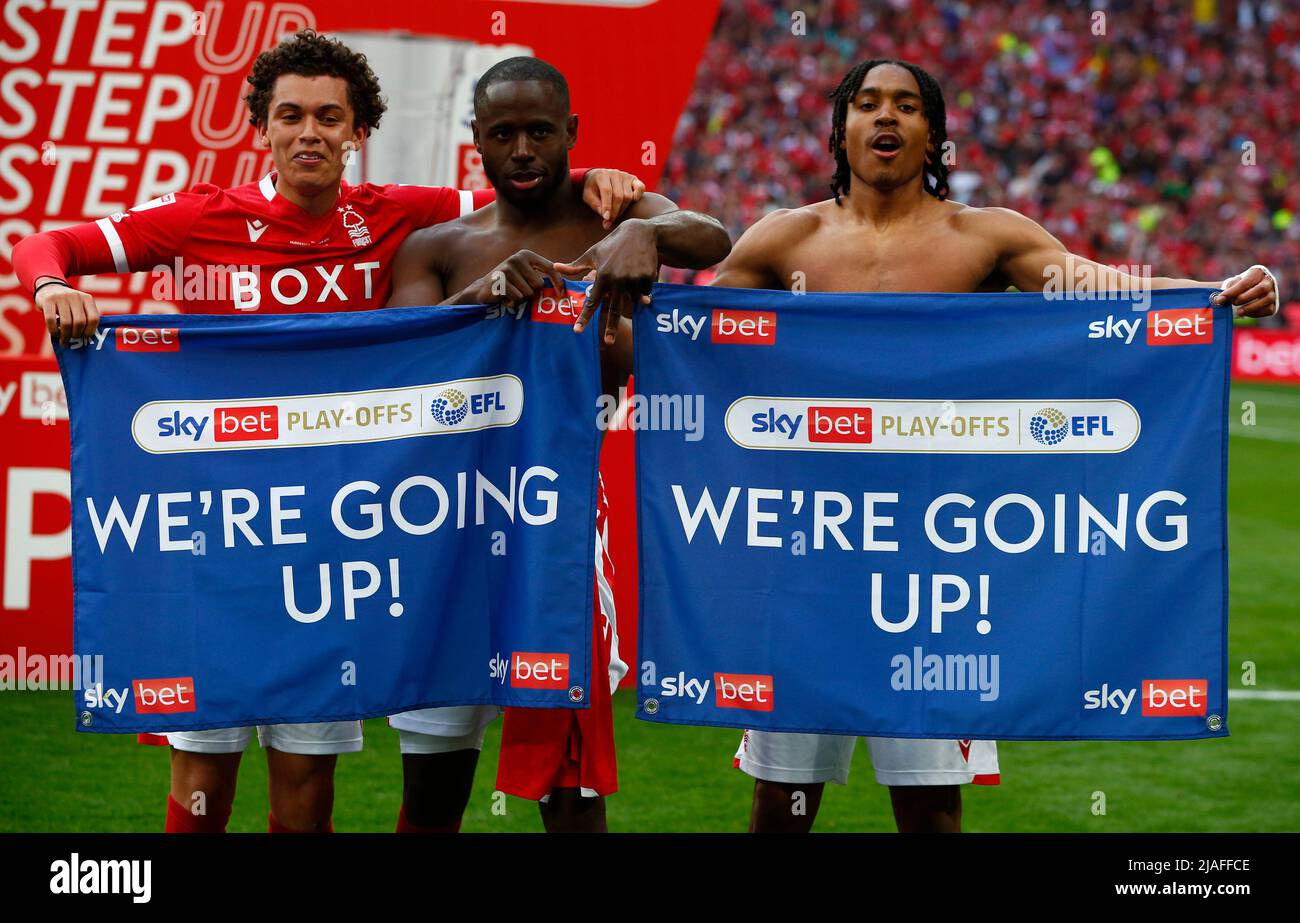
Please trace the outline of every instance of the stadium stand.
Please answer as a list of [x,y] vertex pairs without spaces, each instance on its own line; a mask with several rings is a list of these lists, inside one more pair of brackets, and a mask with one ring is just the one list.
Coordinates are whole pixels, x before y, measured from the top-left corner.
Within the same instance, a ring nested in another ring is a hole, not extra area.
[[1009,13],[1005,4],[892,0],[861,5],[854,0],[725,0],[680,124],[661,186],[681,206],[719,215],[735,237],[770,210],[828,198],[832,164],[826,148],[831,116],[827,94],[855,62],[874,56],[915,61],[935,75],[944,89],[953,151],[952,198],[969,204],[1009,206],[1037,220],[1079,254],[1111,264],[1151,264],[1154,274],[1218,280],[1257,261],[1280,271],[1288,303],[1277,322],[1300,326],[1300,306],[1293,282],[1300,277],[1300,106],[1300,4],[1271,0],[1123,0],[1085,2],[1026,0]]

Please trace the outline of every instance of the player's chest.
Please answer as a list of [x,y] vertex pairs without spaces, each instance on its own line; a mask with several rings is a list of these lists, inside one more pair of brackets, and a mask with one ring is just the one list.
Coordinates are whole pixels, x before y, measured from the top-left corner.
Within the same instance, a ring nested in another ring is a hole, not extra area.
[[381,307],[390,289],[393,258],[406,229],[399,227],[372,227],[365,221],[346,228],[338,220],[304,227],[276,221],[273,217],[259,218],[243,217],[193,234],[172,274],[178,300],[186,311],[213,313],[292,313],[360,310]]
[[824,230],[811,236],[790,251],[781,265],[784,287],[812,291],[913,291],[968,292],[978,290],[996,267],[995,255],[990,248],[966,235],[941,230],[906,236],[890,237],[859,232],[847,233]]
[[448,291],[456,291],[484,277],[506,260],[523,250],[529,250],[551,261],[566,262],[575,260],[604,236],[597,225],[595,228],[556,228],[537,233],[504,235],[485,231],[465,235],[447,255],[444,268]]

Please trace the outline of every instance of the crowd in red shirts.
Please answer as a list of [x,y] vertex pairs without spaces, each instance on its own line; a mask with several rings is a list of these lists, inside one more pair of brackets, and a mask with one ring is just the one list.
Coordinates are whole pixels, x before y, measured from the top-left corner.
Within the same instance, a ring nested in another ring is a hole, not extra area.
[[720,216],[735,236],[771,210],[828,198],[832,163],[827,147],[831,112],[827,95],[855,62],[874,57],[902,58],[933,73],[945,92],[952,153],[951,197],[968,204],[1009,206],[1039,221],[1074,252],[1111,264],[1149,264],[1153,274],[1218,281],[1258,261],[1279,272],[1292,323],[1300,322],[1294,285],[1300,266],[1300,7],[1289,0],[1027,0],[1015,4],[934,0],[725,0],[678,130],[661,186],[678,204]]

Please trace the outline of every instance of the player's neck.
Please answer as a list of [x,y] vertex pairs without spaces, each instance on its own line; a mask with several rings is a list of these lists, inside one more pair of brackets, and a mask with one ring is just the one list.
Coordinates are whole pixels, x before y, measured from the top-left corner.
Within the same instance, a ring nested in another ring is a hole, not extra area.
[[564,182],[556,186],[546,198],[518,206],[498,191],[495,207],[496,223],[500,226],[523,228],[538,226],[550,226],[573,218],[587,208],[574,196],[566,167]]
[[340,184],[325,188],[304,190],[297,189],[277,175],[275,179],[276,192],[287,201],[301,208],[313,217],[320,217],[330,212],[340,196]]
[[898,187],[890,188],[874,187],[853,176],[850,182],[850,194],[842,199],[842,203],[859,222],[881,229],[918,218],[929,203],[930,196],[924,189],[922,177]]

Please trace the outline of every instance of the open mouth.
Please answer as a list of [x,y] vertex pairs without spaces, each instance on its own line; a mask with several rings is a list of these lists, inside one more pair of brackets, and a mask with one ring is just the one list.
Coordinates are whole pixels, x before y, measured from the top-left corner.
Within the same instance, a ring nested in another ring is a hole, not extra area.
[[293,157],[294,162],[307,166],[323,163],[325,160],[324,156],[315,152],[300,152]]
[[509,175],[508,180],[513,187],[520,190],[526,190],[535,188],[540,184],[543,178],[541,173],[533,171],[523,171]]
[[879,156],[885,159],[893,159],[901,150],[902,142],[900,137],[892,133],[883,133],[874,139],[871,145],[871,150]]

